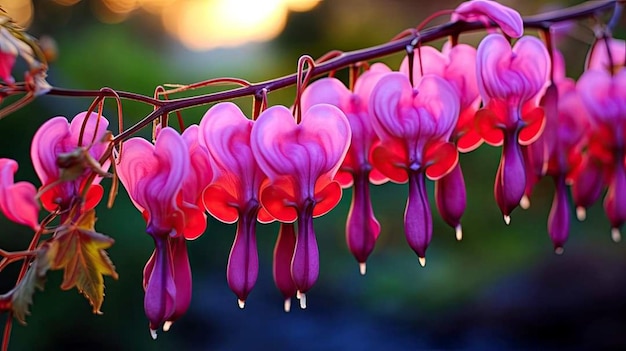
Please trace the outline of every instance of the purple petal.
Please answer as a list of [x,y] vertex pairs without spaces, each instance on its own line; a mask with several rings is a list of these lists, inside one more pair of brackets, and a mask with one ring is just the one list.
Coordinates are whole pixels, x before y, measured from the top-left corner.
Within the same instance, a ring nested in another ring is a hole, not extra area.
[[439,212],[443,220],[449,225],[454,228],[460,228],[460,221],[466,207],[466,192],[464,179],[460,163],[457,163],[450,173],[435,182],[435,190],[436,204]]
[[426,250],[431,240],[432,234],[432,221],[429,202],[425,182],[425,175],[421,172],[415,172],[411,171],[409,174],[409,193],[406,206],[404,220],[406,238],[410,246],[416,253],[420,259],[420,263],[423,265]]
[[496,178],[496,182],[494,191],[496,194],[496,200],[505,218],[509,216],[513,210],[517,207],[524,194],[526,186],[526,176],[521,148],[517,141],[517,132],[507,132],[504,139],[502,154],[498,171]]
[[173,267],[174,280],[176,289],[175,301],[175,305],[173,314],[167,318],[167,322],[172,322],[180,318],[188,309],[191,303],[192,291],[192,280],[191,269],[188,256],[186,239],[182,236],[168,237],[168,243],[172,261]]
[[258,206],[256,209],[241,213],[239,219],[235,239],[230,252],[227,269],[227,278],[230,289],[234,292],[238,299],[241,308],[243,308],[245,301],[256,282],[258,274],[258,258],[256,238],[256,218],[258,211]]
[[611,223],[612,228],[620,229],[626,220],[626,170],[625,170],[623,161],[621,158],[615,166],[605,199],[604,204],[605,212]]
[[564,176],[554,177],[556,187],[551,209],[548,220],[548,231],[555,249],[557,253],[562,251],[563,246],[568,238],[570,218],[569,211],[569,203],[567,193],[567,189]]
[[308,203],[299,211],[298,220],[298,229],[295,248],[291,266],[291,274],[297,289],[300,294],[306,293],[316,282],[319,274],[319,254],[313,224],[313,203]]
[[374,215],[369,190],[369,172],[360,172],[354,174],[353,194],[351,206],[348,215],[346,225],[346,238],[348,246],[350,250],[359,263],[365,263],[368,257],[374,249],[375,244],[380,232],[380,225]]
[[155,243],[155,253],[146,266],[144,277],[148,276],[147,283],[145,289],[144,309],[150,323],[149,326],[151,330],[156,330],[174,313],[175,309],[176,286],[174,281],[171,263],[171,254],[167,244],[168,236],[159,235],[153,236]]

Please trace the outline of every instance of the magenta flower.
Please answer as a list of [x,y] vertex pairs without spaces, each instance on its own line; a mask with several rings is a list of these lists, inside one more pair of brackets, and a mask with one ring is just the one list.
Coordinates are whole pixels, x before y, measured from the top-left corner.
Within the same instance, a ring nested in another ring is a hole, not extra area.
[[146,232],[151,235],[155,243],[155,250],[144,268],[144,285],[145,295],[144,306],[152,337],[156,339],[156,329],[163,325],[164,332],[168,330],[173,322],[185,313],[191,301],[191,274],[185,241],[186,215],[181,206],[181,188],[190,171],[190,162],[189,151],[183,138],[173,129],[167,127],[161,130],[154,145],[141,138],[132,138],[126,142],[117,169],[120,180],[126,188],[133,203],[142,213],[147,222]]
[[[476,129],[474,117],[480,102],[480,97],[476,77],[476,71],[466,67],[475,67],[476,57],[476,49],[468,45],[460,44],[453,47],[446,43],[441,53],[431,46],[422,46],[413,60],[413,71],[409,72],[408,56],[402,62],[400,71],[408,75],[412,73],[414,85],[418,83],[423,74],[434,74],[444,79],[452,85],[458,96],[460,107],[460,112],[454,132],[451,134],[450,141],[456,143],[458,149],[462,152],[472,151],[482,144],[482,138]],[[445,222],[456,230],[457,239],[461,241],[462,233],[460,221],[466,206],[466,194],[465,185],[460,163],[457,164],[452,172],[435,182],[436,203],[438,210]]]
[[478,111],[476,116],[478,129],[486,142],[492,145],[504,145],[494,187],[495,198],[504,216],[505,222],[510,222],[510,213],[520,202],[525,192],[526,184],[526,173],[520,145],[528,145],[535,141],[540,135],[544,125],[544,111],[538,104],[538,100],[546,86],[550,64],[548,53],[542,42],[533,37],[522,37],[512,49],[507,40],[502,35],[492,34],[485,37],[477,49],[477,77],[479,89],[483,100],[484,108]]
[[462,20],[468,22],[475,21],[479,21],[484,23],[486,27],[490,27],[490,21],[494,21],[506,35],[513,38],[518,38],[522,36],[524,31],[523,22],[520,14],[515,10],[498,3],[499,2],[488,0],[472,0],[461,3],[454,11],[451,17],[452,22]]
[[298,228],[294,252],[291,263],[291,274],[296,287],[302,309],[306,306],[305,294],[316,282],[319,272],[319,257],[312,219],[325,214],[335,207],[342,195],[340,184],[333,179],[347,152],[351,136],[350,125],[343,112],[334,106],[326,104],[318,104],[304,111],[301,123],[297,124],[290,111],[282,106],[274,106],[262,112],[252,130],[251,139],[252,149],[261,169],[267,174],[269,181],[262,190],[261,201],[265,209],[279,221],[289,223],[298,220]]
[[459,112],[459,98],[450,83],[435,75],[425,75],[416,87],[412,87],[408,78],[405,74],[393,72],[382,77],[371,93],[370,108],[374,116],[374,128],[381,140],[372,153],[372,163],[394,182],[401,183],[409,182],[409,193],[405,214],[405,230],[408,243],[418,255],[421,264],[425,265],[425,252],[432,236],[432,222],[425,181],[425,176],[437,180],[449,173],[458,161],[458,153],[454,144],[448,142],[456,124]]
[[[107,143],[103,139],[107,131],[108,123],[107,119],[93,112],[88,118],[85,113],[80,113],[69,123],[65,117],[55,117],[45,122],[34,135],[31,147],[31,158],[36,172],[42,184],[40,191],[44,191],[41,195],[40,199],[44,208],[49,211],[53,211],[58,207],[66,209],[75,201],[80,198],[82,190],[86,185],[84,183],[92,170],[84,167],[78,167],[78,174],[74,174],[69,177],[61,171],[58,161],[59,156],[82,152],[77,147],[87,148],[88,156],[97,161],[102,156],[107,147]],[[85,211],[94,208],[102,198],[103,189],[99,184],[101,177],[96,177],[89,186],[84,205]],[[86,118],[87,119],[82,137],[82,145],[78,144],[81,134],[81,129]],[[104,169],[108,168],[108,161],[103,165]]]
[[39,227],[38,213],[40,208],[36,198],[37,190],[33,184],[23,181],[14,183],[14,175],[18,168],[17,162],[11,159],[4,158],[0,158],[0,211],[9,219],[14,222],[28,226],[37,231]]
[[378,138],[373,129],[369,107],[369,99],[370,93],[376,83],[385,73],[390,72],[389,68],[383,64],[377,63],[357,79],[353,92],[347,89],[340,80],[333,78],[323,78],[313,83],[304,91],[301,102],[303,111],[307,111],[311,107],[321,103],[327,103],[337,107],[342,110],[348,119],[352,133],[351,144],[335,178],[343,188],[353,187],[352,200],[346,223],[346,241],[350,250],[359,263],[361,272],[365,274],[366,267],[365,262],[373,250],[380,231],[380,225],[374,215],[369,190],[369,183],[380,184],[386,182],[387,178],[378,171],[369,161],[369,155]]
[[592,128],[587,155],[595,162],[601,163],[608,186],[608,191],[604,200],[604,208],[612,227],[612,238],[617,241],[621,238],[619,231],[626,220],[626,175],[625,165],[626,145],[625,141],[626,125],[626,69],[621,69],[613,76],[609,71],[598,69],[593,69],[585,72],[578,81],[577,87],[582,100],[592,118]]
[[219,220],[226,223],[238,223],[234,242],[230,252],[227,270],[227,278],[229,286],[236,295],[241,308],[245,306],[245,301],[256,282],[258,274],[258,258],[255,227],[257,219],[263,223],[271,222],[273,218],[261,207],[259,194],[261,186],[266,177],[254,158],[251,147],[251,132],[255,122],[246,118],[242,111],[233,103],[226,102],[217,104],[206,112],[199,126],[199,142],[206,147],[215,163],[214,178],[211,184],[205,189],[203,197],[205,206],[209,213]]

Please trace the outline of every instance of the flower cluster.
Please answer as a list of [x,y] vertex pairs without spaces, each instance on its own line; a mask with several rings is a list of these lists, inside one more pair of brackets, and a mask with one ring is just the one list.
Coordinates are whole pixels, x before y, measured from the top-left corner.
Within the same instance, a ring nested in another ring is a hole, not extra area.
[[[566,77],[561,53],[533,36],[524,36],[523,22],[518,12],[490,0],[471,0],[457,7],[451,21],[481,21],[490,31],[477,48],[451,40],[440,50],[424,44],[410,50],[397,71],[381,63],[372,64],[350,87],[332,76],[317,80],[299,92],[293,110],[279,105],[260,110],[250,119],[235,104],[223,101],[212,106],[199,123],[177,131],[163,120],[155,130],[153,143],[135,136],[119,146],[109,136],[107,119],[95,112],[81,113],[70,122],[62,116],[48,120],[33,137],[31,159],[42,184],[38,191],[32,183],[14,182],[17,162],[0,158],[0,210],[10,219],[38,231],[44,230],[39,219],[40,206],[62,219],[49,248],[55,248],[69,232],[81,239],[111,244],[94,233],[92,211],[104,196],[101,181],[111,168],[146,221],[146,231],[156,246],[144,269],[145,310],[153,339],[159,327],[166,331],[191,305],[192,279],[186,244],[206,232],[208,214],[225,223],[238,223],[227,266],[227,282],[242,309],[259,276],[256,223],[280,222],[273,263],[274,279],[288,311],[294,294],[305,309],[307,295],[319,276],[319,255],[313,219],[331,211],[340,202],[343,188],[354,188],[345,231],[347,245],[365,275],[367,260],[382,229],[373,211],[369,184],[408,183],[404,225],[406,239],[423,267],[433,231],[426,179],[435,181],[435,204],[442,219],[455,230],[458,241],[463,237],[461,221],[466,205],[466,184],[458,155],[477,149],[482,143],[503,147],[494,183],[494,196],[507,224],[517,206],[528,207],[534,184],[543,176],[550,176],[557,185],[547,230],[557,253],[561,253],[568,236],[570,207],[567,186],[571,186],[578,217],[584,219],[585,209],[599,199],[606,187],[604,206],[616,242],[626,218],[626,43],[606,37],[597,40],[589,54],[586,70],[577,82]],[[0,52],[0,78],[9,83],[14,55],[5,60]],[[101,273],[116,276],[105,259],[97,265]]]

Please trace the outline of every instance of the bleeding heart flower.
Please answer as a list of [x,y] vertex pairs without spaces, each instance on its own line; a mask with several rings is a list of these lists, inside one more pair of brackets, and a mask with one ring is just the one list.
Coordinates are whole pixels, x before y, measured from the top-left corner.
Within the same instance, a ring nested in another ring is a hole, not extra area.
[[[86,158],[97,160],[102,156],[107,147],[107,143],[103,140],[107,131],[108,123],[107,119],[93,112],[88,118],[85,113],[80,113],[69,123],[65,117],[55,117],[45,122],[34,135],[31,147],[31,158],[36,172],[42,184],[40,191],[43,191],[40,198],[44,208],[49,211],[53,211],[59,207],[66,210],[75,201],[80,198],[84,187],[89,185],[84,206],[85,211],[94,208],[99,202],[103,194],[103,189],[99,184],[102,178],[98,176],[90,185],[84,184],[92,170],[80,160]],[[81,161],[76,163],[72,163],[67,167],[60,163],[63,156]],[[83,124],[85,125],[82,135],[82,144],[78,145]],[[102,167],[105,171],[109,165],[106,161]]]
[[4,158],[0,158],[0,211],[9,219],[14,222],[28,226],[37,231],[39,227],[38,213],[40,208],[36,198],[37,190],[33,184],[23,181],[14,183],[14,175],[18,168],[17,162],[11,159]]
[[181,208],[182,202],[181,188],[190,172],[190,160],[189,151],[183,138],[173,129],[166,127],[161,130],[154,145],[141,138],[131,138],[124,145],[123,153],[117,166],[117,172],[122,183],[126,188],[133,203],[142,213],[147,223],[146,232],[154,239],[156,249],[144,268],[144,283],[145,295],[144,306],[152,337],[156,339],[156,329],[163,325],[164,332],[168,330],[173,322],[185,313],[189,306],[191,295],[191,275],[185,240],[186,216],[185,211]]
[[219,220],[226,223],[238,223],[234,242],[230,252],[227,270],[227,278],[230,289],[237,295],[239,306],[243,308],[246,300],[256,281],[258,274],[258,258],[255,227],[257,219],[264,224],[274,220],[261,206],[259,193],[261,186],[266,177],[254,158],[251,147],[251,132],[255,122],[246,118],[242,111],[233,103],[226,102],[217,104],[206,112],[199,126],[199,143],[205,146],[215,163],[214,178],[211,184],[205,189],[203,197],[205,206],[209,213]]
[[550,62],[547,51],[542,42],[533,37],[522,37],[512,49],[507,40],[502,35],[492,34],[485,37],[477,49],[477,76],[478,84],[485,107],[478,111],[476,117],[478,129],[487,143],[494,145],[504,145],[494,187],[495,198],[508,224],[511,212],[520,202],[526,189],[526,173],[520,145],[528,145],[535,141],[541,134],[545,121],[543,109],[537,105],[547,84]]
[[378,139],[372,125],[372,117],[369,111],[369,101],[370,93],[374,86],[384,74],[391,71],[385,64],[377,63],[357,79],[353,92],[347,89],[340,80],[333,78],[323,78],[309,85],[302,94],[301,102],[303,111],[307,111],[311,107],[321,103],[326,103],[337,107],[342,110],[348,119],[352,133],[351,144],[335,178],[343,188],[353,187],[352,200],[346,223],[346,241],[350,250],[359,263],[361,272],[365,274],[366,267],[365,262],[373,250],[380,231],[380,225],[374,215],[369,192],[369,183],[381,184],[388,180],[369,162],[369,155]]
[[370,108],[374,117],[374,128],[381,140],[379,145],[372,151],[372,163],[393,181],[399,183],[409,182],[409,194],[405,215],[405,230],[408,243],[418,255],[421,264],[425,265],[425,252],[432,235],[432,222],[425,183],[425,176],[437,180],[449,173],[458,161],[458,154],[455,145],[449,141],[456,124],[459,112],[459,99],[453,87],[444,79],[432,74],[424,75],[414,90],[405,74],[392,72],[381,78],[371,93]]
[[462,20],[467,22],[476,21],[480,21],[484,23],[486,27],[490,27],[490,21],[494,21],[506,35],[513,38],[518,38],[522,36],[524,31],[523,22],[520,14],[515,10],[498,3],[499,2],[488,0],[472,0],[461,3],[454,11],[451,17],[452,22]]
[[587,70],[580,78],[577,85],[579,94],[591,117],[592,123],[587,154],[591,162],[602,165],[608,189],[604,202],[604,208],[612,226],[612,236],[615,241],[619,241],[620,237],[619,231],[626,220],[626,175],[625,165],[626,159],[626,69],[622,68],[614,76],[608,71],[600,69]]
[[296,286],[302,309],[306,306],[305,294],[316,282],[319,272],[319,257],[312,219],[325,214],[335,207],[342,195],[340,184],[333,179],[347,152],[351,136],[350,125],[343,112],[334,106],[326,104],[318,104],[304,111],[301,123],[297,124],[288,109],[282,106],[273,106],[261,113],[252,130],[251,141],[252,149],[261,169],[266,173],[269,179],[262,191],[261,201],[265,209],[279,221],[289,223],[298,220],[298,231],[291,266],[291,275]]
[[[475,128],[474,116],[479,107],[480,99],[476,77],[476,71],[466,67],[475,67],[476,59],[476,49],[468,45],[461,44],[451,47],[450,43],[445,43],[442,53],[429,46],[420,47],[413,60],[413,70],[409,73],[409,62],[406,56],[402,63],[399,71],[408,75],[411,74],[415,85],[424,74],[434,74],[444,79],[452,85],[458,96],[460,107],[460,112],[455,129],[451,136],[450,141],[456,143],[458,150],[462,152],[472,151],[482,144],[482,138]],[[436,181],[435,185],[436,201],[437,207],[444,221],[456,230],[456,236],[459,241],[462,237],[462,232],[460,220],[465,210],[466,202],[466,191],[461,166],[458,162],[454,170],[444,177]]]

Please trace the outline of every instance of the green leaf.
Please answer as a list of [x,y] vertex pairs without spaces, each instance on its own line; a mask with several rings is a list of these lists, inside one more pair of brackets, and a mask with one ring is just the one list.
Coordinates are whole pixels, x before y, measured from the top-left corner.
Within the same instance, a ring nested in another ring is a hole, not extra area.
[[33,301],[33,295],[36,288],[43,291],[44,287],[46,274],[49,267],[49,262],[47,253],[48,249],[46,246],[43,246],[31,264],[24,277],[15,288],[8,292],[5,296],[7,295],[11,296],[11,308],[14,316],[20,323],[24,325],[26,324],[25,320],[27,315],[30,315],[29,308]]
[[48,244],[49,248],[50,269],[64,269],[64,275],[61,289],[68,290],[74,287],[87,298],[93,308],[94,313],[101,314],[100,309],[104,299],[104,275],[112,276],[114,279],[118,279],[118,275],[113,264],[109,258],[105,250],[115,243],[113,239],[105,235],[95,232],[94,228],[95,220],[95,211],[91,210],[77,226],[70,226],[60,227],[55,236]]

